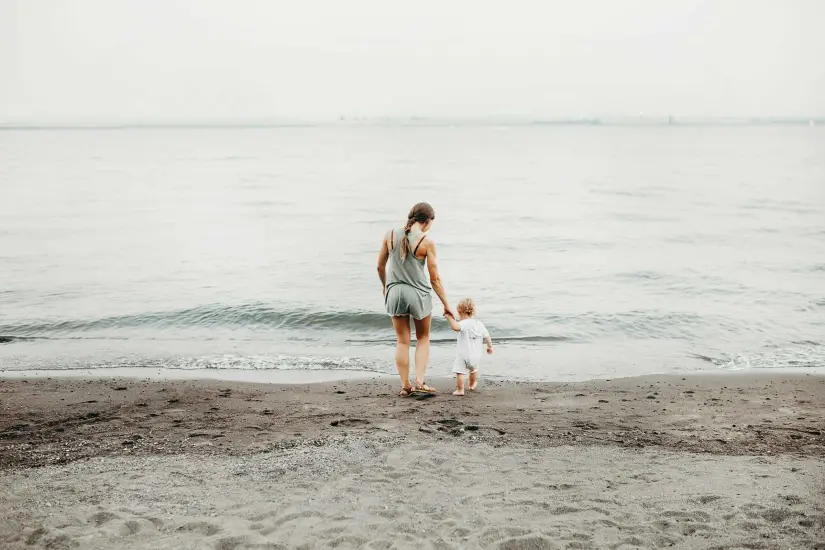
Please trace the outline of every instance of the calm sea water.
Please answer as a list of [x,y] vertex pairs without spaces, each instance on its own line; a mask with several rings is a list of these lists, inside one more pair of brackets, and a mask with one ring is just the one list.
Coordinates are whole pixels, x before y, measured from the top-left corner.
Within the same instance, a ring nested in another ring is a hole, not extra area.
[[[0,131],[0,369],[118,366],[253,369],[362,369],[391,373],[393,332],[383,307],[375,263],[383,231],[402,224],[412,203],[430,201],[438,213],[431,235],[438,242],[443,276],[451,300],[472,296],[499,346],[484,368],[487,374],[518,379],[566,379],[722,368],[825,367],[825,127],[379,127],[329,126],[255,129],[149,129]],[[431,373],[448,372],[454,338],[443,322],[438,322]]]

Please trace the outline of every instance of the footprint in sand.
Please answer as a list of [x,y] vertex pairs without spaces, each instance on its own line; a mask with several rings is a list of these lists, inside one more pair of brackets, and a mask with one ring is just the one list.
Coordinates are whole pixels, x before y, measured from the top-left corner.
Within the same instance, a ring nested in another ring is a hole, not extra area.
[[222,530],[219,526],[205,522],[193,522],[182,525],[176,529],[180,532],[195,532],[207,536],[213,536]]
[[639,547],[644,547],[646,546],[644,541],[638,537],[632,536],[622,540],[618,543],[610,546],[610,548],[614,549],[618,549],[626,545],[636,548]]
[[421,465],[429,463],[429,459],[432,454],[429,448],[422,446],[420,447],[416,446],[408,448],[391,450],[387,455],[385,460],[388,466],[393,469],[403,469],[408,467],[408,464],[412,463]]
[[118,519],[120,517],[110,512],[101,511],[95,514],[90,517],[88,520],[96,526],[99,527],[105,524],[114,519]]
[[44,547],[49,550],[67,550],[77,548],[80,546],[77,542],[73,540],[67,535],[60,535],[46,540]]
[[711,519],[710,515],[702,511],[696,511],[690,512],[665,510],[661,515],[669,518],[689,520],[700,522],[710,522]]
[[164,526],[163,525],[163,521],[161,519],[147,516],[142,518],[151,523],[155,528],[159,529]]
[[768,509],[761,513],[761,517],[766,520],[772,523],[780,523],[789,519],[794,516],[798,515],[798,513],[790,510],[774,508],[775,509]]
[[227,537],[219,540],[214,546],[215,550],[234,550],[242,545],[246,542],[246,537]]
[[328,542],[329,547],[334,548],[342,547],[345,548],[363,548],[369,541],[369,539],[355,536],[341,536]]
[[31,546],[38,542],[42,536],[46,534],[46,529],[41,526],[34,530],[27,536],[25,540],[25,544]]
[[128,520],[121,527],[121,536],[129,536],[137,534],[141,531],[141,526],[140,522],[133,520]]
[[553,550],[557,548],[549,539],[538,536],[529,536],[531,537],[515,538],[503,541],[498,546],[499,550]]
[[330,425],[334,427],[351,427],[367,425],[371,422],[363,419],[353,418],[344,418],[346,419],[336,420],[331,422]]
[[506,543],[511,540],[523,538],[533,533],[530,530],[518,528],[486,528],[479,536],[478,542],[480,547],[491,547]]
[[318,518],[319,521],[312,523],[322,523],[326,516],[316,511],[307,511],[305,512],[289,513],[279,517],[275,514],[261,514],[248,519],[253,521],[260,522],[268,518],[275,518],[271,525],[273,528],[278,529],[287,523],[298,520],[305,520],[311,518]]
[[573,507],[567,506],[561,506],[550,510],[550,514],[555,515],[564,515],[569,514],[576,513],[581,511],[581,509]]

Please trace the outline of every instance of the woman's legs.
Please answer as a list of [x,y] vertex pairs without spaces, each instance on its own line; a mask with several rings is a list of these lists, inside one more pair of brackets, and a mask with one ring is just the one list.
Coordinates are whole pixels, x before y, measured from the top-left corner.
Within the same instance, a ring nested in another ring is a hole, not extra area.
[[410,362],[409,351],[411,339],[410,316],[393,316],[392,319],[397,338],[397,343],[395,353],[395,360],[398,372],[401,379],[403,388],[410,388],[410,383],[409,378]]
[[422,385],[424,381],[430,353],[430,331],[432,316],[430,315],[421,320],[414,319],[416,334],[415,365],[416,385]]

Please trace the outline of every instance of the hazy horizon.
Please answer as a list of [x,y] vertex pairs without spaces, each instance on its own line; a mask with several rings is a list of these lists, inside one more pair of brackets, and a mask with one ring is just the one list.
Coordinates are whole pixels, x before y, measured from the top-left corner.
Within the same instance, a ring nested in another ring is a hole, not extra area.
[[536,125],[571,126],[587,125],[591,127],[606,126],[661,126],[712,127],[776,125],[825,125],[825,115],[817,115],[790,117],[698,117],[654,116],[642,118],[617,116],[599,117],[541,117],[531,118],[484,116],[455,117],[445,116],[425,117],[412,115],[391,117],[380,116],[350,117],[310,117],[243,119],[190,119],[186,120],[168,119],[149,120],[108,118],[99,120],[38,120],[34,119],[18,120],[0,120],[0,130],[29,129],[55,129],[204,128],[270,128],[300,126],[312,127],[341,126],[489,126],[505,125],[522,126]]
[[749,3],[661,0],[638,0],[630,4],[591,0],[573,5],[526,0],[504,4],[481,4],[462,0],[444,4],[429,0],[402,7],[373,0],[358,0],[344,4],[321,0],[286,6],[255,0],[232,5],[217,0],[132,2],[99,0],[65,3],[54,0],[8,0],[0,4],[0,124],[38,124],[163,123],[379,117],[554,119],[627,117],[728,118],[816,118],[825,114],[825,73],[820,58],[825,42],[818,23],[825,18],[825,4],[812,0]]

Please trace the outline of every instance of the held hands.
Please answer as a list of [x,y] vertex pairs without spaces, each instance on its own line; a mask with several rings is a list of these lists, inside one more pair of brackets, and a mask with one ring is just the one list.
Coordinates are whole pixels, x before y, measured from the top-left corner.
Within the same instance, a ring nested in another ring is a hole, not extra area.
[[446,317],[451,317],[455,319],[457,317],[456,316],[453,311],[448,307],[450,306],[445,306],[443,316]]

